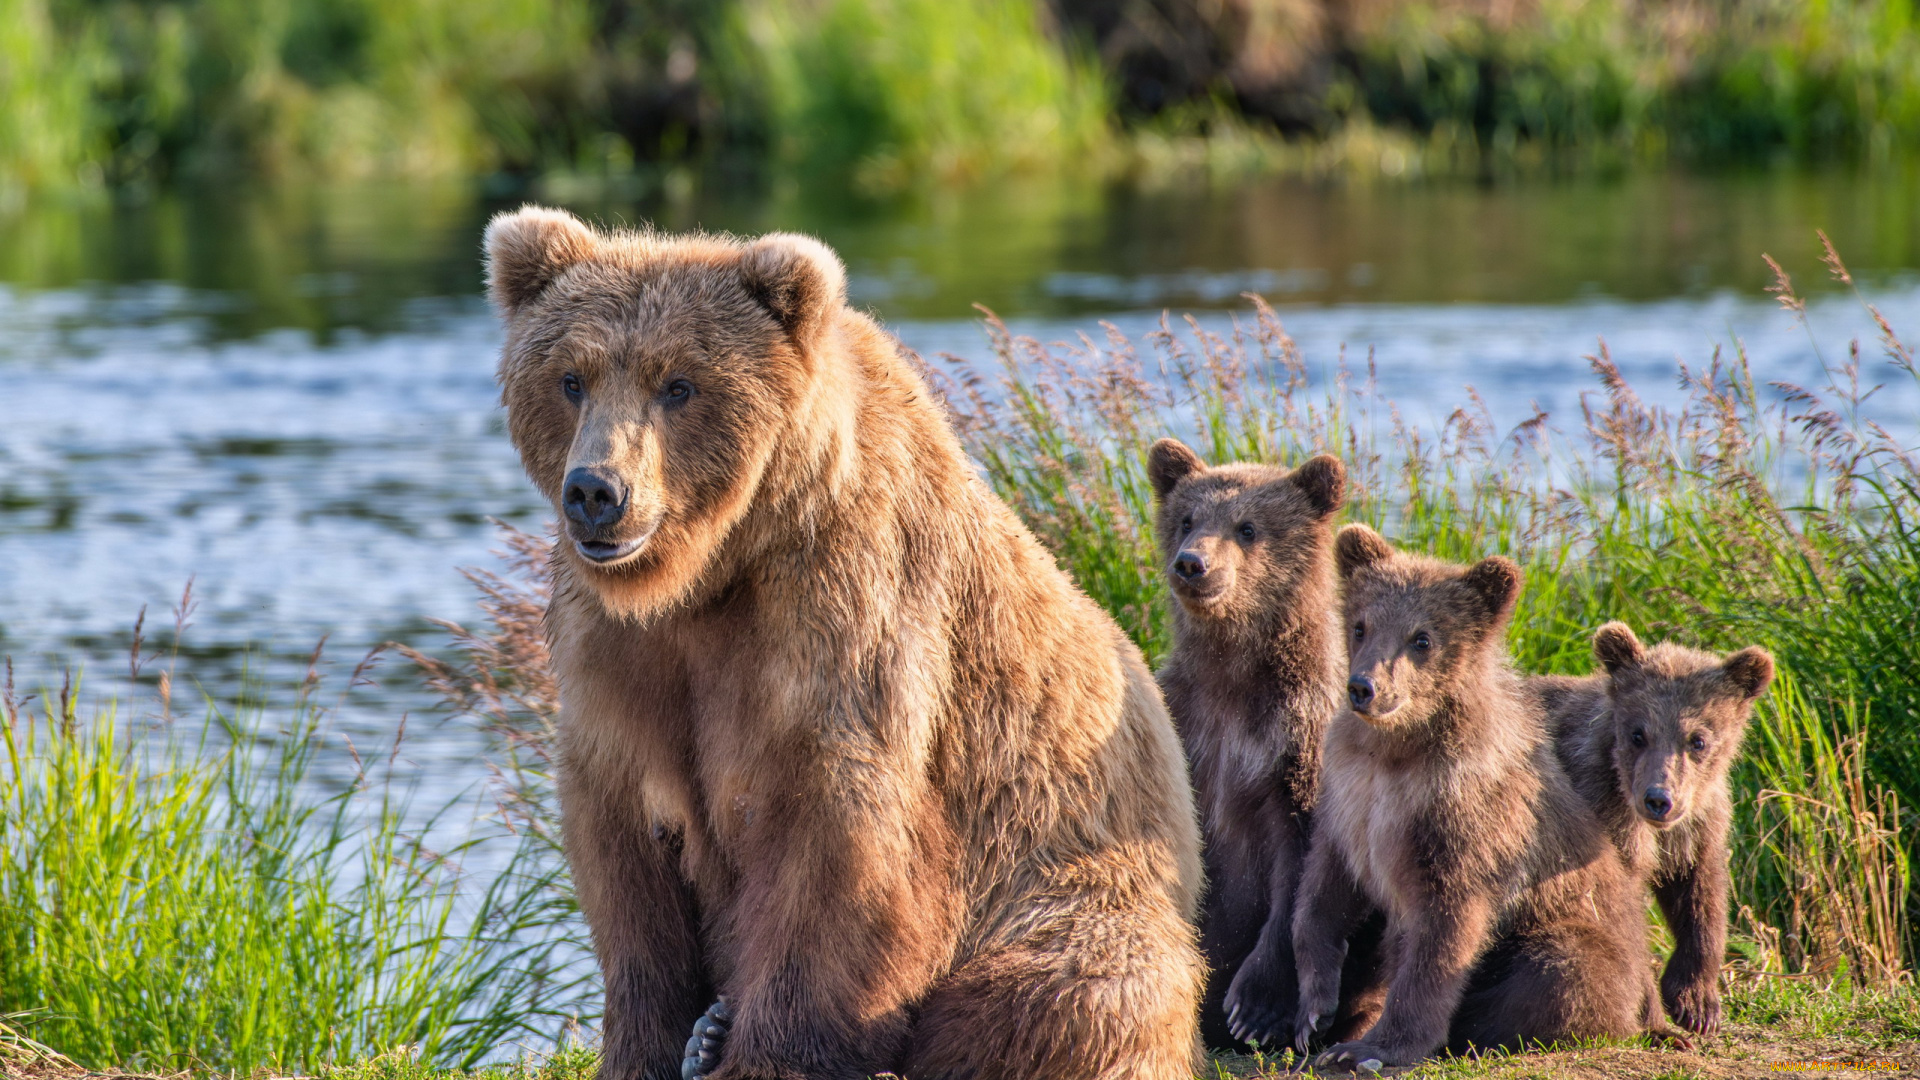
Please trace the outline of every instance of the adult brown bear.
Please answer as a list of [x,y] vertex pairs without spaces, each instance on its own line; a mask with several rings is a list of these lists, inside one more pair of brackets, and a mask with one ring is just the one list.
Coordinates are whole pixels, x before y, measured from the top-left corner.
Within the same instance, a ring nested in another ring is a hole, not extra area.
[[677,1077],[689,1027],[718,993],[732,1013],[714,1079],[856,1078],[892,1068],[918,1079],[1187,1078],[1194,1063],[1201,969],[1190,926],[1200,880],[1197,830],[1178,740],[1141,656],[974,473],[936,401],[890,337],[845,304],[842,266],[818,241],[786,234],[757,239],[595,232],[565,213],[531,208],[496,218],[486,231],[489,289],[508,326],[499,374],[512,438],[532,479],[564,517],[547,626],[564,704],[560,785],[566,847],[606,981],[603,1078]]

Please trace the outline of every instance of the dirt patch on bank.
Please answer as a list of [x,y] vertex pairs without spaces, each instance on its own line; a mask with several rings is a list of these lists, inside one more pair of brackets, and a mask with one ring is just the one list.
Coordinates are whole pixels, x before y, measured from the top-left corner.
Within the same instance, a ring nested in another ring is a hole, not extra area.
[[[1387,1070],[1387,1075],[1448,1080],[1486,1077],[1490,1080],[1785,1080],[1796,1077],[1920,1077],[1920,1039],[1878,1023],[1862,1023],[1831,1034],[1802,1034],[1753,1025],[1731,1025],[1723,1033],[1688,1050],[1635,1047],[1591,1047],[1486,1058],[1437,1060],[1414,1068]],[[1234,1078],[1297,1077],[1277,1064],[1247,1056],[1224,1055],[1215,1059],[1221,1075]]]

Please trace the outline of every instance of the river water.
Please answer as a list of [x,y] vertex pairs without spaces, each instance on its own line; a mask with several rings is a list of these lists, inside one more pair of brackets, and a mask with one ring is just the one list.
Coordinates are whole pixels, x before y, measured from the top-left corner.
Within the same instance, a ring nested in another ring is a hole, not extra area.
[[[526,196],[449,184],[194,192],[35,206],[0,221],[0,647],[29,689],[80,665],[95,695],[123,693],[135,614],[163,632],[189,578],[198,604],[181,648],[177,684],[226,698],[247,672],[271,690],[299,679],[322,636],[335,685],[370,646],[393,639],[440,651],[446,636],[429,618],[472,619],[473,593],[457,568],[493,565],[494,517],[537,530],[547,516],[506,440],[491,374],[500,331],[480,298],[479,234],[487,215]],[[925,355],[989,356],[974,304],[988,305],[1021,332],[1062,339],[1105,320],[1139,333],[1169,308],[1221,327],[1250,291],[1270,299],[1322,378],[1339,358],[1373,355],[1382,392],[1429,429],[1475,390],[1502,425],[1544,409],[1571,431],[1599,339],[1647,398],[1678,398],[1677,364],[1704,365],[1716,347],[1744,342],[1760,379],[1812,384],[1860,337],[1879,414],[1910,425],[1920,408],[1914,382],[1874,362],[1873,328],[1857,301],[1824,277],[1815,230],[1825,229],[1893,324],[1920,339],[1920,185],[1911,174],[1769,173],[1732,176],[1639,175],[1599,180],[1346,186],[1288,180],[1142,185],[1023,182],[881,200],[722,179],[550,189],[539,194],[601,221],[755,232],[785,227],[819,234],[847,258],[852,297]],[[430,788],[450,796],[485,778],[478,735],[440,719],[416,679],[390,662],[375,683],[345,694],[338,719],[362,743],[389,739],[404,712]],[[1806,329],[1777,308],[1762,252],[1778,258],[1813,300]]]

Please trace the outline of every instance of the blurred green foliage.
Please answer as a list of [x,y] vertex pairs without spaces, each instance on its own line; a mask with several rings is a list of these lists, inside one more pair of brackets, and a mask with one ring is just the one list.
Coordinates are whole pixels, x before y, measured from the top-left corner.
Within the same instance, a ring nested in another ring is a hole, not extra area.
[[[627,171],[637,164],[731,157],[847,174],[871,186],[1035,167],[1139,168],[1168,134],[1282,146],[1350,130],[1398,132],[1419,158],[1414,170],[1478,168],[1551,154],[1602,161],[1795,154],[1889,157],[1920,135],[1920,41],[1912,0],[1377,0],[1241,0],[1246,9],[1324,7],[1294,18],[1312,34],[1286,45],[1310,73],[1263,109],[1316,120],[1319,130],[1285,136],[1241,115],[1225,76],[1189,79],[1201,95],[1125,121],[1139,139],[1118,138],[1126,67],[1101,71],[1090,27],[1075,21],[1065,0],[34,0],[0,0],[0,194],[49,185],[149,183],[184,176],[404,176]],[[1302,168],[1298,154],[1253,153],[1261,168]]]
[[[1232,148],[1224,157],[1260,168],[1338,170],[1375,158],[1379,138],[1414,171],[1471,171],[1511,162],[1623,163],[1674,158],[1700,163],[1773,157],[1883,159],[1903,154],[1920,134],[1920,34],[1913,0],[1422,0],[1239,0],[1246,9],[1323,7],[1290,46],[1309,72],[1263,109],[1318,120],[1285,136],[1239,109],[1224,76],[1186,80],[1202,90],[1150,117],[1121,111],[1127,71],[1060,0],[266,0],[0,0],[0,200],[37,187],[165,182],[183,176],[355,177],[618,172],[644,164],[733,159],[851,176],[870,187],[1034,168],[1103,172],[1220,161],[1222,153],[1164,152],[1168,135]],[[1287,147],[1325,143],[1339,152],[1303,156]],[[1157,0],[1161,8],[1199,5],[1202,0]],[[1366,135],[1350,153],[1336,135]]]
[[14,188],[63,183],[164,181],[181,175],[408,176],[617,168],[729,149],[787,154],[830,165],[971,171],[1037,156],[1100,132],[1105,110],[1100,81],[1042,36],[1039,14],[1026,0],[552,0],[0,0],[0,182]]
[[1701,161],[1785,151],[1804,156],[1835,151],[1885,155],[1920,135],[1920,45],[1912,0],[1727,0],[1709,3],[1675,0],[1544,0],[1526,16],[1497,21],[1472,10],[1480,4],[1410,3],[1352,35],[1343,78],[1328,94],[1337,108],[1497,152],[1528,144],[1637,156],[1674,152]]

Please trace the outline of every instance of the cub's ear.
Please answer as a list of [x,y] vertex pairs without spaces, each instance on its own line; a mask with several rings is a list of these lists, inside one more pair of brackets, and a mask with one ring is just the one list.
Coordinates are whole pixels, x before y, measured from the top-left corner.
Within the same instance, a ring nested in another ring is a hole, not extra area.
[[826,328],[833,313],[845,303],[845,271],[837,255],[823,243],[811,237],[790,233],[770,233],[748,244],[742,253],[739,272],[748,292],[771,313],[796,343],[809,344]]
[[1390,559],[1395,553],[1393,546],[1377,532],[1363,524],[1353,523],[1342,528],[1335,538],[1335,555],[1338,572],[1342,578],[1349,578],[1362,567]]
[[1723,676],[1747,702],[1756,700],[1765,693],[1774,676],[1775,666],[1770,653],[1762,647],[1754,646],[1737,651],[1725,659],[1722,665]]
[[1179,440],[1172,438],[1161,438],[1151,447],[1148,459],[1148,475],[1157,498],[1164,500],[1180,480],[1193,473],[1206,469],[1205,462],[1191,449]]
[[1290,474],[1289,479],[1307,495],[1316,512],[1323,518],[1336,512],[1344,503],[1346,484],[1345,469],[1341,460],[1331,455],[1320,455],[1311,459]]
[[1488,614],[1501,621],[1511,615],[1522,587],[1523,575],[1517,564],[1506,557],[1492,556],[1474,564],[1461,580],[1485,602]]
[[599,241],[592,229],[567,212],[530,205],[497,215],[489,222],[484,235],[487,285],[491,301],[508,317],[536,298],[566,269],[593,256]]
[[1609,675],[1625,670],[1637,669],[1645,659],[1645,649],[1630,627],[1623,622],[1612,621],[1605,624],[1595,632],[1592,642],[1594,655]]

